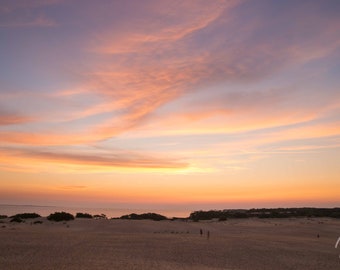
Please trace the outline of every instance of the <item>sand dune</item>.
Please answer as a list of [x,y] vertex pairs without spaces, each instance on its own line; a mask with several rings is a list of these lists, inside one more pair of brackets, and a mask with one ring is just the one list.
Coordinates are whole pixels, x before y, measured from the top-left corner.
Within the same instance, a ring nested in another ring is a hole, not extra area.
[[[8,219],[1,220],[0,229],[0,269],[155,269],[255,269],[295,269],[304,270],[319,269],[336,270],[340,269],[339,251],[333,247],[340,234],[340,220],[330,219],[260,219],[230,220],[223,222],[148,221],[118,220],[95,220],[79,219],[68,222],[51,222],[41,217],[43,223],[31,225],[31,220],[27,220],[24,224],[11,224]],[[199,232],[201,228],[204,233],[202,237]],[[207,239],[207,231],[211,233]]]

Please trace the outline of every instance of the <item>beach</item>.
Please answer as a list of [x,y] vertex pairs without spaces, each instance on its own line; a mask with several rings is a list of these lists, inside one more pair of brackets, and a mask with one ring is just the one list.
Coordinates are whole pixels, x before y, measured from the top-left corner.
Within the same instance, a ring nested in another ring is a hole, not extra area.
[[[23,223],[11,223],[9,218],[0,220],[0,269],[145,269],[253,269],[297,269],[302,270],[321,269],[336,270],[340,269],[339,249],[335,249],[335,243],[340,235],[340,219],[327,218],[260,219],[256,218],[244,219],[229,219],[223,222],[213,221],[197,222],[176,220],[172,221],[168,220],[164,221],[107,219],[77,219],[65,222],[52,222],[44,218],[28,219]],[[37,220],[43,222],[34,224]]]

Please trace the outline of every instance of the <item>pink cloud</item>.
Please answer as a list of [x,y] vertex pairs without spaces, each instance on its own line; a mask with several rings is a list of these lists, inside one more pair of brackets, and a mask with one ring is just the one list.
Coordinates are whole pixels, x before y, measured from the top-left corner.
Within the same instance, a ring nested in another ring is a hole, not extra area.
[[33,119],[30,117],[25,116],[20,114],[12,113],[0,110],[0,126],[10,125],[15,124],[19,124],[31,122]]
[[[94,52],[106,54],[115,54],[112,62],[108,61],[102,66],[98,65],[95,72],[86,74],[95,91],[114,101],[111,105],[113,110],[123,110],[121,121],[114,119],[98,125],[99,129],[103,129],[106,137],[117,134],[117,130],[128,130],[143,122],[158,109],[168,103],[188,93],[195,93],[196,89],[224,82],[235,82],[258,81],[288,67],[302,65],[309,61],[324,57],[334,51],[339,44],[339,39],[334,35],[334,31],[323,33],[324,38],[321,42],[314,36],[309,36],[307,41],[310,45],[306,48],[306,42],[298,37],[293,40],[274,39],[268,34],[264,35],[265,31],[270,28],[265,19],[256,19],[249,29],[245,28],[242,33],[235,33],[234,27],[240,27],[240,18],[233,15],[232,11],[239,3],[234,3],[230,6],[219,3],[215,5],[210,5],[201,12],[203,5],[197,4],[191,9],[187,7],[172,13],[167,4],[154,7],[151,11],[163,18],[155,24],[152,19],[143,21],[143,28],[132,27],[116,33],[113,39],[104,31],[95,41],[103,49],[93,46]],[[257,103],[272,107],[275,103],[262,104],[261,100],[257,99]],[[264,37],[259,43],[256,37],[257,32]],[[237,101],[231,100],[230,105],[237,108]],[[293,29],[287,28],[288,34],[295,34]],[[177,23],[172,19],[186,17]],[[323,21],[323,28],[332,21]],[[216,113],[223,112],[223,109],[214,109]],[[304,31],[304,26],[300,26],[297,31]],[[209,32],[219,32],[210,37]],[[203,41],[204,45],[198,44],[199,40]],[[248,94],[239,93],[244,98]],[[211,38],[208,42],[202,38]],[[190,10],[187,17],[183,15]],[[253,97],[259,93],[249,94]],[[331,41],[326,45],[325,40]],[[227,109],[228,113],[233,110]],[[308,111],[303,114],[309,115]],[[170,14],[168,19],[167,12]]]
[[[261,11],[258,16],[240,17],[239,10],[247,4],[254,8],[251,3],[235,1],[215,1],[208,4],[204,1],[185,2],[181,3],[151,1],[142,5],[140,13],[130,17],[129,22],[121,18],[119,27],[112,24],[111,17],[101,20],[100,15],[103,11],[98,7],[92,9],[93,21],[99,31],[93,31],[90,24],[83,24],[92,31],[87,32],[87,38],[82,38],[82,48],[86,56],[90,55],[92,59],[77,70],[79,86],[65,91],[56,92],[53,98],[46,98],[45,102],[51,105],[45,114],[37,110],[43,117],[41,126],[47,123],[74,121],[71,131],[66,125],[56,132],[50,128],[16,132],[0,131],[0,137],[7,142],[53,144],[79,144],[113,137],[136,129],[150,126],[157,127],[156,133],[161,132],[219,132],[265,128],[302,122],[318,118],[313,105],[309,107],[305,104],[295,108],[294,99],[294,91],[289,91],[288,95],[250,91],[239,89],[232,92],[227,88],[223,94],[218,93],[212,98],[208,97],[195,103],[187,102],[184,107],[162,114],[162,110],[168,104],[174,102],[184,96],[199,95],[202,91],[209,94],[211,86],[224,83],[242,83],[246,89],[249,82],[257,83],[285,69],[302,66],[310,61],[324,57],[332,53],[339,45],[339,39],[335,27],[340,21],[336,18],[313,21],[313,16],[307,17],[302,24],[298,11],[291,19],[298,24],[294,29],[291,22],[279,32],[273,32],[273,25],[281,25],[287,14],[278,14],[271,25]],[[318,36],[313,35],[314,31],[305,32],[311,24],[316,30],[327,29]],[[96,117],[101,114],[109,115],[94,121],[85,123],[87,118]],[[77,102],[88,95],[86,105]],[[227,128],[221,125],[221,120],[229,123]],[[43,19],[36,21],[37,25],[45,23]],[[307,33],[307,38],[301,38],[300,33]],[[327,108],[328,99],[321,104]],[[280,35],[289,36],[293,39],[286,39]],[[100,97],[94,102],[90,97]],[[251,9],[244,15],[251,15]],[[59,110],[58,104],[64,109]],[[137,12],[132,8],[131,13]]]
[[144,154],[136,153],[129,151],[117,151],[114,153],[80,154],[82,153],[65,153],[58,151],[39,150],[32,148],[27,150],[7,147],[7,148],[0,148],[0,156],[7,156],[6,160],[3,160],[4,164],[14,164],[20,160],[34,164],[35,162],[64,164],[85,166],[95,166],[113,168],[140,168],[159,169],[163,168],[172,169],[180,169],[187,168],[189,164],[178,159],[156,157],[148,156]]
[[[197,31],[204,29],[216,20],[223,13],[225,9],[230,9],[236,5],[239,1],[227,1],[221,0],[208,3],[201,1],[188,1],[180,3],[175,3],[171,1],[163,1],[161,2],[155,1],[145,10],[146,16],[142,19],[132,19],[135,24],[129,29],[125,29],[119,33],[110,34],[110,30],[97,36],[94,47],[90,49],[97,53],[110,54],[138,53],[143,52],[152,52],[157,48],[171,46],[169,43],[174,43]],[[143,27],[138,26],[141,23]],[[114,37],[110,38],[111,34]]]

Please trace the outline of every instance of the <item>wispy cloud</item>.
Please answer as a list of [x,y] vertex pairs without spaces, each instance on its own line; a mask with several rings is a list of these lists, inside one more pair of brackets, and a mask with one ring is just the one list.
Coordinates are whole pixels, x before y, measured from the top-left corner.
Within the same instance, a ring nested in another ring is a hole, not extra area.
[[[199,96],[203,88],[207,97],[201,100],[196,100],[198,104],[188,102],[185,109],[180,108],[176,111],[170,111],[160,120],[167,123],[169,118],[189,126],[195,125],[195,121],[217,116],[221,119],[228,119],[230,129],[237,127],[260,128],[307,121],[314,117],[314,112],[304,106],[292,108],[284,104],[293,100],[296,95],[293,91],[282,88],[275,91],[257,91],[242,89],[235,91],[226,88],[219,93],[209,88],[224,83],[258,82],[285,68],[303,65],[308,61],[328,55],[336,49],[340,40],[334,33],[334,27],[327,27],[338,23],[337,19],[322,20],[319,26],[308,16],[304,25],[300,23],[299,13],[292,13],[293,21],[299,22],[297,28],[287,27],[281,31],[296,38],[292,39],[273,38],[270,34],[273,26],[267,23],[265,17],[250,17],[245,24],[234,11],[245,5],[251,4],[238,1],[216,1],[208,5],[198,2],[182,3],[182,9],[170,2],[155,3],[143,6],[140,17],[122,23],[123,27],[112,32],[109,21],[105,21],[98,32],[92,35],[83,46],[88,49],[87,53],[96,60],[78,71],[81,79],[81,85],[73,89],[65,90],[55,93],[56,99],[68,98],[67,102],[59,102],[65,109],[61,111],[52,107],[45,117],[47,122],[59,120],[73,121],[74,133],[79,139],[71,138],[69,143],[99,140],[122,134],[156,119],[160,109],[184,96]],[[322,33],[322,40],[311,34],[304,40],[297,34],[305,31],[306,24],[314,25],[316,29],[331,29]],[[77,129],[77,120],[85,123],[84,119],[103,114],[108,114],[95,123],[89,122],[87,127]],[[66,143],[68,136],[49,131],[44,138],[53,144],[53,138]],[[23,136],[40,138],[44,135],[22,131],[12,136],[18,140]],[[91,95],[98,96],[100,100],[83,102],[78,108],[75,101]],[[221,130],[220,125],[209,125],[210,120],[197,123],[206,129]],[[281,19],[292,11],[283,10],[283,14],[278,14],[274,24],[281,25]],[[12,137],[3,132],[2,137]],[[257,120],[249,117],[259,116]],[[144,27],[137,27],[139,22]],[[50,99],[49,103],[56,103]],[[210,91],[213,98],[209,97]],[[258,40],[258,34],[262,39]]]
[[55,21],[44,16],[40,16],[38,17],[25,20],[20,19],[11,21],[0,21],[0,27],[3,28],[21,28],[40,27],[54,27],[58,25]]
[[[217,19],[226,9],[231,8],[241,1],[236,0],[232,1],[220,0],[212,2],[207,5],[202,1],[191,1],[179,3],[175,3],[170,1],[154,2],[149,10],[145,10],[148,14],[148,18],[144,17],[141,22],[137,15],[135,23],[142,23],[143,27],[139,27],[134,25],[129,29],[125,29],[120,33],[110,34],[110,30],[99,35],[94,43],[99,45],[94,45],[93,51],[98,53],[109,54],[142,53],[153,53],[155,49],[162,50],[171,48],[173,44],[185,38],[189,35],[206,28]],[[115,42],[118,38],[119,42]]]
[[[114,101],[110,104],[112,111],[119,111],[120,115],[119,120],[113,119],[94,127],[105,137],[115,136],[121,132],[136,127],[161,107],[166,104],[184,95],[197,92],[198,87],[209,86],[225,82],[255,81],[263,79],[284,68],[303,65],[309,61],[326,56],[335,50],[339,45],[340,39],[334,35],[333,29],[324,34],[322,41],[314,35],[308,35],[308,39],[303,39],[296,35],[299,31],[303,32],[305,25],[299,25],[298,30],[288,27],[284,30],[287,34],[296,36],[293,42],[289,40],[275,39],[266,33],[271,31],[272,26],[267,24],[266,19],[255,18],[250,30],[241,28],[244,32],[240,34],[235,32],[240,25],[240,20],[230,12],[238,5],[227,5],[220,2],[206,7],[202,13],[202,6],[198,4],[193,9],[185,8],[180,12],[175,12],[176,16],[182,17],[182,13],[190,10],[190,14],[181,25],[168,20],[174,24],[169,24],[166,18],[154,27],[152,19],[143,21],[143,25],[148,25],[143,29],[132,27],[112,38],[104,32],[96,39],[95,43],[104,45],[105,49],[94,46],[93,51],[103,54],[113,54],[113,60],[97,66],[95,71],[86,75],[93,87],[94,91]],[[261,92],[247,92],[241,91],[234,93],[234,98],[230,93],[217,96],[217,107],[225,100],[232,108],[236,108],[238,102],[246,102],[251,106],[251,99],[256,99],[257,108],[276,108],[277,101],[270,103],[270,98],[277,98],[273,95],[262,96],[266,99],[261,101]],[[314,25],[318,29],[333,25],[335,19],[328,21],[322,21],[322,25]],[[308,120],[308,113],[302,106],[300,110],[304,121]],[[223,32],[223,35],[208,35],[216,31]],[[264,37],[259,43],[256,34]],[[299,21],[298,14],[294,14],[294,20]],[[315,24],[311,19],[307,17],[308,23]],[[216,113],[225,111],[214,108]],[[108,106],[102,106],[102,110],[107,110]],[[164,5],[164,10],[168,10],[169,6]],[[155,14],[162,13],[157,8]],[[208,43],[205,38],[211,38]],[[306,50],[306,41],[309,45]]]
[[44,0],[22,1],[8,1],[6,0],[1,2],[0,12],[1,16],[0,23],[0,28],[30,28],[39,27],[37,28],[46,27],[54,27],[58,25],[56,21],[51,18],[47,16],[43,10],[44,7],[58,4],[63,1],[57,0]]
[[28,1],[14,0],[3,0],[2,3],[0,11],[5,13],[10,12],[12,12],[19,9],[32,9],[46,6],[53,5],[63,2],[65,0],[32,0]]
[[[201,92],[194,89],[200,85],[211,85],[222,80],[223,75],[228,80],[234,81],[233,76],[238,79],[243,76],[244,72],[240,70],[235,70],[230,73],[226,72],[224,65],[236,66],[236,61],[217,61],[209,55],[198,57],[189,54],[184,58],[172,56],[168,58],[160,59],[160,63],[155,62],[148,52],[145,56],[142,51],[135,61],[127,55],[120,58],[116,64],[111,62],[98,68],[98,70],[84,74],[87,79],[87,89],[76,88],[56,93],[56,98],[69,97],[77,99],[90,93],[100,96],[106,101],[95,104],[83,106],[76,110],[74,106],[71,112],[66,110],[67,116],[60,112],[56,114],[62,120],[66,119],[70,121],[93,116],[104,113],[111,113],[111,117],[96,123],[81,130],[74,129],[70,134],[49,131],[44,133],[22,132],[13,133],[4,131],[0,134],[3,140],[21,143],[64,144],[91,142],[117,136],[136,128],[150,125],[169,135],[191,133],[230,132],[273,127],[277,126],[309,121],[318,117],[320,112],[336,102],[339,97],[325,99],[318,109],[313,105],[308,108],[308,103],[297,108],[293,102],[296,97],[302,99],[294,89],[279,88],[275,90],[257,91],[251,90],[233,91],[227,90],[216,92],[207,93],[200,98]],[[184,96],[188,96],[188,101],[174,110],[170,110],[164,114],[159,109],[170,102],[175,101]],[[252,68],[252,63],[247,69],[248,74]],[[326,96],[316,95],[318,99]],[[151,64],[145,64],[149,59]],[[242,60],[241,54],[237,59]],[[228,125],[223,125],[226,120]]]
[[127,151],[116,151],[112,153],[104,153],[100,152],[95,154],[87,153],[71,153],[56,151],[40,150],[32,148],[28,149],[10,148],[9,147],[0,149],[2,155],[8,157],[2,161],[6,164],[16,162],[19,160],[27,160],[25,161],[34,163],[38,161],[44,163],[55,163],[71,165],[90,166],[95,166],[111,168],[134,168],[157,169],[183,169],[188,168],[189,164],[178,159],[165,158],[148,156],[144,154]]
[[[0,45],[4,62],[0,69],[0,128],[0,165],[2,171],[19,171],[23,176],[27,173],[42,172],[62,178],[60,174],[69,173],[75,177],[56,184],[40,180],[57,192],[91,193],[94,189],[101,196],[146,200],[166,198],[192,201],[237,200],[276,198],[283,192],[295,190],[290,199],[298,198],[299,191],[311,178],[316,183],[309,191],[314,196],[322,185],[314,175],[317,166],[335,191],[338,170],[328,173],[316,156],[314,161],[308,156],[315,153],[333,161],[338,158],[340,127],[339,119],[340,105],[338,69],[340,43],[338,5],[317,1],[288,2],[262,1],[144,1],[103,1],[99,4],[89,1],[66,1],[60,5],[55,1],[18,1],[8,2],[0,8],[0,30],[9,34],[10,39]],[[313,169],[297,165],[286,179],[281,161],[290,159],[312,161]],[[78,181],[93,172],[100,173],[100,178],[111,179],[96,189],[92,188],[93,180]]]
[[13,113],[6,111],[0,110],[0,126],[10,125],[17,124],[27,123],[32,121],[33,119],[24,115],[22,115],[18,113]]
[[87,187],[88,186],[76,185],[72,185],[70,186],[61,186],[60,189],[67,190],[77,190],[86,189]]

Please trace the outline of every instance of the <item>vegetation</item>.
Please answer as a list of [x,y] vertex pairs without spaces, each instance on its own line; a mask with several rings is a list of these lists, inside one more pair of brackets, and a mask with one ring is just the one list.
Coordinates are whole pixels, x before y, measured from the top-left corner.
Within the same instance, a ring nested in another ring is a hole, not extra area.
[[189,219],[194,221],[205,220],[211,220],[215,219],[221,221],[226,220],[230,218],[248,218],[252,217],[263,218],[280,218],[303,217],[323,217],[340,218],[340,208],[275,208],[269,209],[263,208],[261,209],[255,209],[245,210],[241,209],[237,210],[220,210],[198,211],[192,212],[189,217]]
[[20,213],[22,214],[17,214],[13,216],[11,216],[11,218],[15,218],[16,217],[22,219],[30,219],[42,217],[38,214],[34,213]]
[[107,216],[105,214],[101,214],[99,215],[97,214],[93,216],[93,218],[98,219],[107,219]]
[[[182,220],[180,221],[191,220],[197,222],[201,220],[213,220],[224,221],[235,218],[250,218],[254,217],[263,219],[268,218],[282,218],[305,217],[319,217],[340,218],[340,208],[317,208],[306,207],[302,208],[271,208],[251,209],[247,210],[243,209],[235,209],[200,211],[193,211],[188,218],[173,218],[170,220]],[[141,220],[153,220],[155,221],[168,220],[168,218],[162,215],[155,213],[149,213],[139,214],[134,213],[121,216],[120,219]],[[64,212],[55,212],[47,217],[48,220],[55,221],[66,221],[73,220],[74,216],[72,214]],[[31,219],[41,217],[39,214],[33,213],[21,213],[10,217],[12,222],[24,222],[25,219]],[[77,213],[75,218],[84,218],[107,219],[106,214],[94,215],[86,213]],[[1,220],[9,217],[5,215],[0,215]],[[40,223],[39,221],[34,223]]]
[[92,218],[94,217],[90,214],[86,213],[77,213],[76,216],[76,218]]
[[57,221],[57,222],[61,221],[65,221],[74,220],[74,216],[72,214],[64,212],[55,212],[54,214],[50,214],[47,218],[48,220],[53,221]]
[[159,214],[153,213],[149,213],[139,214],[131,213],[133,214],[125,215],[121,216],[121,219],[141,220],[147,219],[150,220],[159,221],[163,220],[167,220],[167,217],[164,216]]
[[14,217],[9,221],[11,222],[15,222],[20,223],[25,221],[19,217]]

